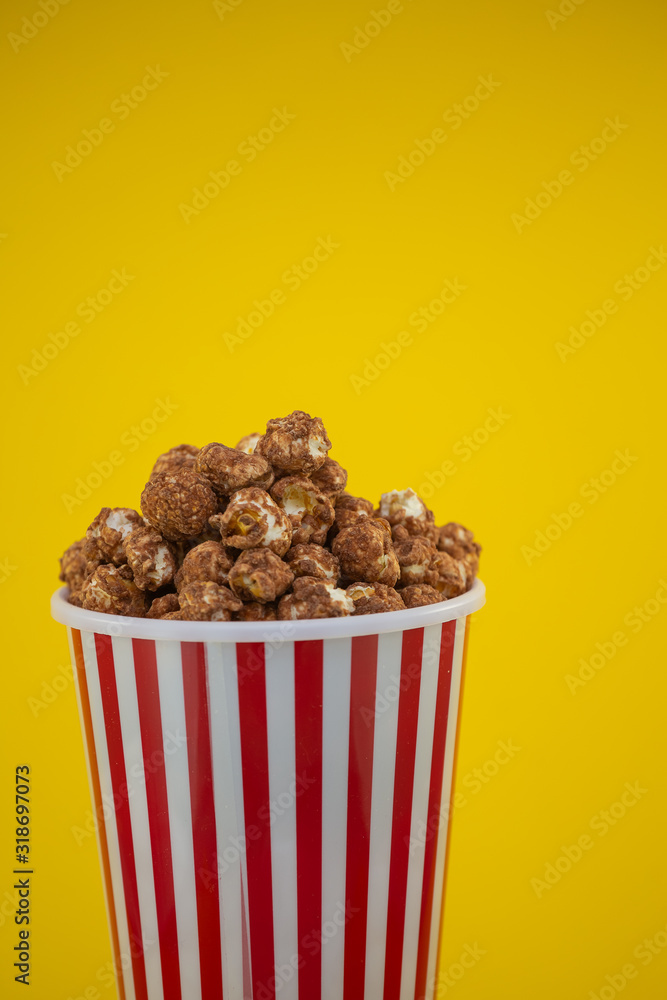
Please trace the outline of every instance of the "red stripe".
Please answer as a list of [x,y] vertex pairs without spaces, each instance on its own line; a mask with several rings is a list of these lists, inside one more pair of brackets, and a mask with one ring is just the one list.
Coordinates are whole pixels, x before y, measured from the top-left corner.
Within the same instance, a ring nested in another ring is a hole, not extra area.
[[415,996],[419,1000],[425,996],[428,964],[434,888],[435,864],[438,838],[441,824],[448,824],[449,816],[441,817],[441,800],[452,671],[452,666],[456,621],[449,621],[442,626],[431,770],[427,816],[426,839],[424,850],[424,872],[422,890]]
[[164,762],[164,745],[159,694],[155,642],[150,640],[132,639],[142,745],[156,903],[164,1000],[181,1000],[180,969],[177,932],[167,789]]
[[363,636],[352,638],[347,819],[346,907],[352,915],[347,922],[345,933],[344,970],[344,1000],[363,1000],[364,992],[368,897],[371,802],[378,636]]
[[122,735],[111,636],[95,634],[95,641],[112,785],[115,807],[115,818],[120,850],[120,859],[130,937],[130,949],[136,1000],[148,1000],[145,966],[134,851]]
[[266,819],[270,814],[267,723],[264,647],[262,643],[236,643],[245,824],[249,925],[253,995],[261,996],[263,1000],[271,1000],[275,997],[274,946],[271,848],[270,827]]
[[194,859],[202,1000],[220,1000],[222,996],[222,973],[216,825],[214,805],[209,711],[205,648],[203,643],[181,642],[181,652],[188,756]]
[[99,839],[103,876],[110,921],[110,929],[119,996],[119,1000],[125,1000],[125,994],[122,970],[116,913],[110,869],[109,854],[103,803],[99,779],[99,775],[84,658],[80,631],[71,629],[78,685],[82,710],[84,735],[88,754],[92,787],[92,796]]
[[299,995],[310,1000],[321,1000],[321,948],[313,955],[311,949],[300,950],[309,942],[321,940],[322,884],[322,709],[323,687],[323,641],[295,642],[295,761],[296,777],[301,790],[296,800],[298,933],[300,955],[299,974]]
[[383,1000],[399,1000],[400,994],[410,838],[413,788],[418,723],[423,639],[423,629],[404,631],[402,640],[401,687],[398,710],[397,736],[388,903],[384,991]]

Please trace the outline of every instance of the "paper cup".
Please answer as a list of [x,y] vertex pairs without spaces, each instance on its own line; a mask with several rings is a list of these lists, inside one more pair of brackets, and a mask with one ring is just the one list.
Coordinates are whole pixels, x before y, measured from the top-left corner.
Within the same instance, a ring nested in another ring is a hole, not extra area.
[[434,995],[443,904],[452,780],[469,615],[484,604],[484,585],[478,580],[469,593],[436,605],[384,614],[294,622],[178,622],[118,617],[86,611],[68,604],[64,587],[52,597],[52,616],[68,627],[95,814],[120,1000],[420,1000]]

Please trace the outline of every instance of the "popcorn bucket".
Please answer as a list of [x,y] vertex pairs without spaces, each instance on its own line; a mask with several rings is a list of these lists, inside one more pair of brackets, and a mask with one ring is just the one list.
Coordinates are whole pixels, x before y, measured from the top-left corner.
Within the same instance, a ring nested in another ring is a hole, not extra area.
[[434,997],[442,915],[453,769],[469,615],[484,604],[484,585],[478,580],[470,592],[439,604],[383,614],[290,622],[187,622],[126,618],[87,611],[67,604],[65,587],[52,596],[52,616],[68,628],[93,801],[120,1000],[415,1000]]

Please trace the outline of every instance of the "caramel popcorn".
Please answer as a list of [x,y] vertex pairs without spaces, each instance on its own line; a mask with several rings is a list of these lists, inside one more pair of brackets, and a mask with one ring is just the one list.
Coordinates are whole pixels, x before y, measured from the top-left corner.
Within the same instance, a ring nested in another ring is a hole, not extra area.
[[354,610],[354,601],[347,594],[345,590],[338,589],[333,582],[305,576],[294,580],[292,592],[282,597],[278,604],[278,618],[282,620],[311,619],[330,617],[340,617],[350,615]]
[[251,433],[241,438],[235,446],[236,449],[250,455],[255,453],[256,447],[258,442],[263,435],[259,433]]
[[177,612],[180,610],[178,595],[174,593],[169,593],[161,597],[154,598],[146,615],[147,618],[154,619],[164,618],[168,613]]
[[434,514],[412,488],[383,493],[376,508],[370,500],[347,492],[347,471],[327,454],[331,444],[321,420],[297,409],[285,417],[268,420],[265,433],[247,433],[233,448],[213,441],[200,449],[188,444],[177,445],[158,457],[141,496],[141,512],[128,508],[102,508],[83,538],[72,544],[60,559],[60,577],[67,585],[69,603],[92,611],[173,621],[239,621],[254,622],[365,615],[402,610],[450,600],[473,587],[481,549],[470,530],[455,522],[437,526]]
[[363,583],[354,583],[347,587],[346,593],[354,602],[353,616],[359,615],[400,610],[406,608],[401,595],[393,588],[380,583],[371,584]]
[[312,543],[300,543],[291,547],[285,556],[285,560],[296,577],[309,576],[337,582],[340,575],[340,568],[338,560],[331,551],[321,545]]
[[348,476],[347,471],[335,460],[327,456],[324,462],[320,468],[311,473],[310,478],[320,491],[331,499],[345,490]]
[[243,604],[227,587],[211,582],[196,581],[183,586],[179,593],[181,620],[204,621],[231,621],[232,613],[240,610]]
[[239,490],[254,486],[267,490],[273,482],[275,477],[272,469],[266,459],[259,455],[251,454],[213,442],[203,447],[198,454],[194,469],[208,481],[217,495],[228,496]]
[[399,563],[393,548],[389,526],[385,520],[366,518],[340,531],[336,536],[332,544],[332,550],[339,560],[342,574],[349,579],[371,583],[382,583],[392,586],[397,582],[400,572]]
[[272,497],[287,515],[292,523],[292,545],[310,542],[318,544],[324,543],[328,531],[334,520],[334,509],[332,503],[325,494],[321,493],[309,478],[298,476],[287,476],[277,480],[270,491]]
[[126,537],[124,543],[124,550],[127,562],[133,573],[135,582],[140,589],[154,591],[172,581],[176,569],[176,560],[168,544],[156,530],[144,524],[133,529]]
[[147,521],[168,540],[179,541],[196,536],[205,529],[210,518],[218,508],[216,497],[209,483],[192,469],[184,467],[173,473],[166,472],[157,474],[146,485],[141,496],[141,507]]
[[193,468],[199,451],[197,447],[186,444],[173,447],[173,448],[159,456],[154,465],[149,478],[162,473],[172,473],[176,472],[182,468]]
[[128,565],[116,566],[112,564],[101,564],[86,581],[80,593],[82,602],[81,606],[87,610],[133,617],[144,617],[146,609],[145,595],[137,586],[133,579],[132,571]]
[[224,512],[211,517],[210,523],[219,528],[223,544],[234,548],[245,549],[257,547],[265,547],[282,557],[290,547],[292,536],[292,526],[289,518],[267,492],[257,487],[249,487],[234,494]]
[[319,418],[311,418],[309,414],[296,410],[287,417],[269,420],[266,427],[266,432],[257,444],[255,453],[263,455],[274,469],[287,473],[310,473],[320,468],[323,464],[331,444],[322,422]]
[[178,591],[182,587],[193,582],[212,582],[222,585],[227,585],[229,571],[234,563],[235,555],[218,541],[212,540],[207,540],[193,547],[185,556],[182,563],[175,576],[175,584]]
[[239,556],[229,574],[229,584],[234,593],[242,600],[265,603],[274,601],[287,590],[294,580],[294,574],[286,563],[268,548],[254,548],[246,551]]
[[467,576],[465,568],[465,564],[456,560],[446,552],[436,551],[433,556],[426,577],[426,582],[440,592],[447,598],[458,596],[467,590]]
[[103,562],[121,566],[126,560],[124,549],[124,541],[127,536],[135,527],[144,525],[143,519],[137,511],[127,508],[113,508],[103,507],[87,530],[85,552],[90,562],[96,558]]
[[444,595],[433,587],[427,584],[412,584],[401,589],[400,594],[406,608],[412,608],[441,602],[445,600]]
[[273,621],[277,620],[277,605],[273,602],[262,603],[252,601],[248,602],[244,602],[240,611],[236,612],[233,616],[234,620],[243,621]]

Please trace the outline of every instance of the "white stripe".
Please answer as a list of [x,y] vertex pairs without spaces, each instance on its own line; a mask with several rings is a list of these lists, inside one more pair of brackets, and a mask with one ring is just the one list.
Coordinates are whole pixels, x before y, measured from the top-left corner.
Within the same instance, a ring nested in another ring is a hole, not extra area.
[[[243,802],[237,800],[233,762],[240,759],[240,743],[233,748],[232,732],[239,733],[235,651],[234,644],[206,643],[206,653],[211,721],[211,740],[213,783],[217,837],[222,957],[223,995],[227,1000],[244,1000],[242,933],[241,913],[242,859],[245,854],[245,838],[243,824]],[[232,715],[236,723],[231,724]]]
[[[189,776],[187,747],[183,746],[183,751],[164,756],[174,881],[177,932],[182,995],[190,1000],[201,1000],[201,992],[196,893]],[[169,641],[156,641],[156,658],[163,733],[168,732],[185,735],[186,731],[180,643]]]
[[221,645],[225,690],[229,706],[228,720],[231,770],[233,774],[235,801],[237,805],[239,827],[243,848],[241,856],[241,889],[245,922],[245,929],[241,924],[241,912],[238,917],[242,938],[245,936],[250,972],[250,981],[244,980],[245,997],[252,993],[252,957],[250,953],[250,941],[247,862],[247,848],[245,838],[245,816],[240,728],[240,713],[238,693],[238,674],[236,650],[236,644],[225,643]]
[[380,634],[378,641],[378,666],[376,688],[370,829],[368,907],[364,1000],[382,1000],[384,989],[384,968],[385,964],[394,785],[395,775],[398,714],[397,706],[400,693],[402,642],[403,632]]
[[112,638],[113,656],[119,707],[133,847],[135,856],[135,865],[147,988],[151,1000],[161,1000],[163,993],[158,923],[143,756],[132,644],[131,638]]
[[439,819],[437,847],[435,863],[433,900],[431,916],[431,926],[425,996],[426,1000],[432,1000],[436,988],[435,978],[438,953],[440,941],[442,900],[445,872],[446,848],[450,818],[448,815],[453,775],[453,768],[458,718],[462,670],[462,661],[466,619],[457,619],[452,664],[452,671],[444,762],[442,791],[440,796],[441,812]]
[[103,810],[118,932],[122,972],[118,969],[118,976],[122,975],[127,1000],[136,1000],[131,959],[129,929],[123,884],[117,828],[107,743],[94,637],[93,633],[82,632],[81,635],[98,767],[98,773],[103,804]]
[[289,641],[278,648],[265,643],[266,669],[267,737],[271,817],[261,815],[255,820],[264,834],[270,823],[274,930],[274,949],[278,992],[281,1000],[298,1000],[298,976],[296,970],[299,951],[297,905],[296,802],[296,797],[301,787],[295,774],[295,711],[294,644]]
[[415,761],[410,832],[410,844],[407,879],[400,1000],[414,1000],[416,974],[419,940],[419,932],[430,783],[438,681],[441,626],[436,624],[425,629],[424,634]]
[[[351,639],[333,639],[323,641],[323,753],[322,816],[323,879],[322,924],[332,921],[346,903],[346,860],[349,730],[351,671]],[[344,975],[344,931],[329,938],[322,950],[322,1000],[342,1000]]]

